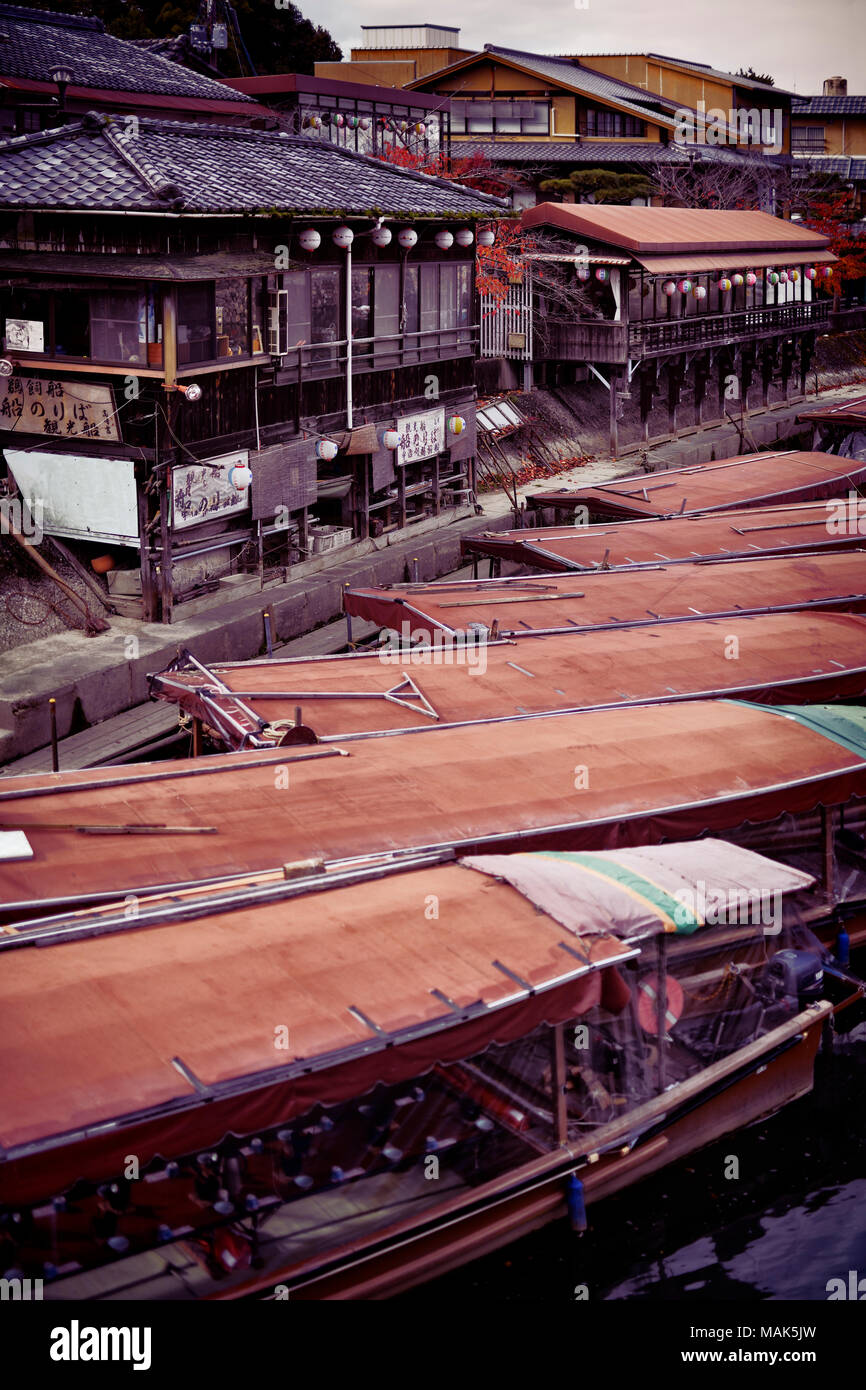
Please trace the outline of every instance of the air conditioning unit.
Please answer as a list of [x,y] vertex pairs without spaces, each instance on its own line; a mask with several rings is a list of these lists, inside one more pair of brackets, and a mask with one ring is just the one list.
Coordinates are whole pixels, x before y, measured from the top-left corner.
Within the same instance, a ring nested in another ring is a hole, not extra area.
[[268,298],[268,352],[273,357],[283,357],[288,351],[288,292],[284,290],[269,291]]

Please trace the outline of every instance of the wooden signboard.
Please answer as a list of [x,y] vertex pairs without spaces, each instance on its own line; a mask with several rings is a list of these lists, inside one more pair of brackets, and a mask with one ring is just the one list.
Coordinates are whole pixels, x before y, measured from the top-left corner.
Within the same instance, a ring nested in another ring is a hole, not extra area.
[[444,449],[445,414],[444,407],[435,410],[397,420],[396,428],[399,435],[399,444],[397,452],[397,464],[401,466],[434,457]]
[[230,479],[231,468],[248,465],[249,451],[239,451],[194,464],[178,466],[172,469],[172,523],[174,530],[184,529],[204,521],[224,518],[245,511],[249,504],[249,488],[236,489]]
[[0,378],[0,430],[14,430],[20,435],[34,433],[57,438],[83,438],[120,442],[121,438],[111,386],[16,374],[6,378]]

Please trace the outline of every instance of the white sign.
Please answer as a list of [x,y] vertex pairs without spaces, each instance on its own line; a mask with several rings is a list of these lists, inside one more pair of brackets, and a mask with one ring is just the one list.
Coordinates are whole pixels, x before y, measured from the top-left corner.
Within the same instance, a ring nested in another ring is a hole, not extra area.
[[5,337],[6,349],[19,351],[40,353],[44,352],[44,326],[42,322],[7,318],[5,322]]
[[444,406],[434,411],[397,420],[396,426],[399,439],[396,459],[397,465],[404,465],[433,457],[444,450],[445,413]]
[[172,471],[172,523],[175,531],[210,520],[245,511],[249,501],[249,488],[236,489],[229,478],[233,467],[248,467],[249,451],[239,451],[235,453],[217,457],[200,463],[175,467]]
[[42,516],[42,530],[47,534],[76,539],[114,541],[137,546],[139,542],[137,496],[133,461],[128,459],[101,458],[43,452],[39,450],[14,450],[5,445],[4,450],[8,466],[32,515]]

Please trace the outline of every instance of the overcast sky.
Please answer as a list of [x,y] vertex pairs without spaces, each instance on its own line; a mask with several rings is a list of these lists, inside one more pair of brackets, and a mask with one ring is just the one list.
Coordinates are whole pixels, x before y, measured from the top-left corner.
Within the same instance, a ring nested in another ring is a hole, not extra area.
[[837,74],[847,77],[849,94],[866,94],[866,0],[822,0],[821,4],[797,0],[734,0],[721,4],[706,0],[660,6],[645,0],[577,0],[587,8],[577,8],[574,0],[434,0],[365,0],[359,5],[346,5],[344,0],[296,0],[305,15],[328,28],[349,58],[349,49],[361,42],[361,25],[435,23],[461,27],[459,46],[473,50],[489,43],[547,53],[637,52],[649,50],[709,64],[731,71],[747,66],[774,76],[776,85],[805,94],[821,92],[823,78]]

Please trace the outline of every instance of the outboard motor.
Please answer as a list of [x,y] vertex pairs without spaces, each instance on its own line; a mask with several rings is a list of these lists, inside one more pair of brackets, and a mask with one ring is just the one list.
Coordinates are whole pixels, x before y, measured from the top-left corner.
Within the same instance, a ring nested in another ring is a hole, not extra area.
[[767,967],[765,978],[777,1001],[784,1000],[793,1013],[801,1011],[821,998],[824,981],[824,967],[820,956],[815,952],[799,949],[783,949],[775,954]]

